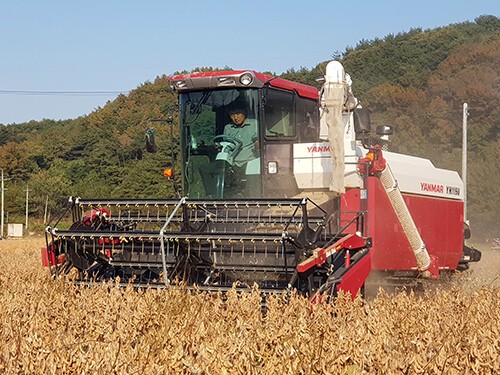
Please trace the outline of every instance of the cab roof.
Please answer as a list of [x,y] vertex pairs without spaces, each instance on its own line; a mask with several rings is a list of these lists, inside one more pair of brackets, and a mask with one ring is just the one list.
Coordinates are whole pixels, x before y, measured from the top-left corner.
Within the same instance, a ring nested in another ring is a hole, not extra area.
[[[315,87],[267,75],[249,70],[238,70],[234,71],[224,71],[202,72],[179,75],[168,78],[173,88],[180,92],[198,90],[210,88],[216,88],[233,87],[237,88],[248,87],[259,88],[266,85],[291,91],[296,91],[300,96],[317,100],[319,97],[319,90]],[[250,74],[253,78],[251,84],[241,84],[239,78],[246,74]]]

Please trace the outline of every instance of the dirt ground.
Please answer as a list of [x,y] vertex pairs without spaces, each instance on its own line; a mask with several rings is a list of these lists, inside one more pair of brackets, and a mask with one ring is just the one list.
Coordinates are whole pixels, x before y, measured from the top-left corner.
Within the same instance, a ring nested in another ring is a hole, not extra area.
[[471,272],[469,278],[471,285],[485,285],[500,286],[500,250],[491,250],[491,248],[487,246],[481,246],[479,244],[476,248],[482,252],[482,258],[480,262],[472,264],[470,268]]
[[465,291],[472,292],[484,286],[495,287],[500,287],[500,250],[492,250],[489,246],[478,244],[466,244],[482,252],[481,260],[476,263],[471,263],[469,269],[464,271],[440,271],[440,280],[414,280],[406,282],[399,280],[386,279],[384,274],[372,271],[366,283],[366,298],[371,299],[375,298],[382,288],[388,294],[398,293],[400,290],[412,291],[419,294],[434,290],[449,290],[453,288],[458,288]]

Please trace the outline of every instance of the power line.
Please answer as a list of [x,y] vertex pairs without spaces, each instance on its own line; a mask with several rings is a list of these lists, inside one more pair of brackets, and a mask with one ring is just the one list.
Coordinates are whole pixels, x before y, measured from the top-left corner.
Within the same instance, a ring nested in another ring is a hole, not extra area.
[[130,91],[70,91],[45,91],[39,90],[41,91],[31,90],[0,90],[0,95],[33,95],[56,96],[102,96],[124,94]]

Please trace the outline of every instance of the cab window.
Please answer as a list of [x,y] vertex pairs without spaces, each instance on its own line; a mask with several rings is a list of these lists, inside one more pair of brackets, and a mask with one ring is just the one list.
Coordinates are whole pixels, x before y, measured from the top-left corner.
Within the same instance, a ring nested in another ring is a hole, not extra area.
[[297,130],[300,142],[314,142],[318,140],[319,121],[319,117],[318,106],[317,100],[306,98],[300,97],[296,97],[297,126]]
[[265,136],[268,138],[272,138],[295,137],[295,122],[294,101],[294,97],[293,93],[276,90],[268,89],[265,96],[264,116],[265,118]]

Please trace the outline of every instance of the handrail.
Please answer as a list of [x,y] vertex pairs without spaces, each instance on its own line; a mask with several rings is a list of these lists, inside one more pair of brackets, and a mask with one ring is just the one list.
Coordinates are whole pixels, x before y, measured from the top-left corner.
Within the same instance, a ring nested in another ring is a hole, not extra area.
[[346,229],[356,220],[361,216],[363,215],[363,212],[359,212],[353,219],[338,232],[335,235],[329,242],[322,247],[325,248],[326,248],[333,244],[343,233],[345,229]]
[[[366,191],[366,198],[360,197],[360,207],[359,211],[342,211],[340,207],[339,211],[341,216],[343,213],[352,214],[357,213],[356,217],[352,220],[343,228],[336,234],[342,234],[342,232],[356,220],[358,220],[361,216],[362,222],[362,227],[360,231],[364,237],[370,237],[369,216],[369,198],[368,194],[369,188],[369,162],[361,162],[357,161],[355,162],[347,162],[344,164],[357,165],[364,165],[364,176],[362,174],[363,186],[360,190]],[[334,238],[338,236],[336,235]]]
[[166,287],[168,287],[169,281],[167,276],[166,261],[165,253],[164,236],[165,230],[174,216],[182,205],[186,203],[186,198],[184,197],[182,198],[181,198],[173,211],[170,215],[166,222],[161,229],[159,233],[160,234],[161,244],[162,261],[164,277],[164,282]]

